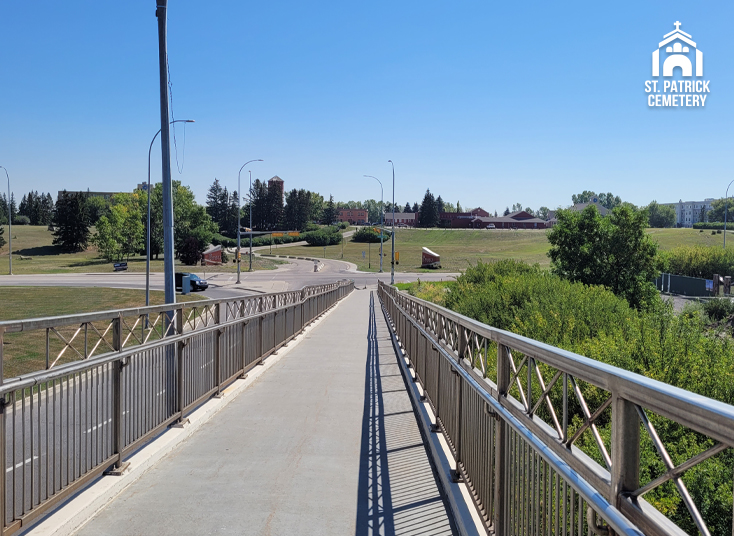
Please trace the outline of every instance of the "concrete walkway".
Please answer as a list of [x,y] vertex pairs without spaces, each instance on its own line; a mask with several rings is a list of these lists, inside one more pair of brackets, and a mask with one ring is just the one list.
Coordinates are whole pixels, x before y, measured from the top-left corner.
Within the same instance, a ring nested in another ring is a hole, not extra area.
[[249,535],[442,535],[456,532],[431,467],[375,292],[355,291],[299,344],[175,452],[126,489],[78,533],[84,535],[180,535],[184,534]]

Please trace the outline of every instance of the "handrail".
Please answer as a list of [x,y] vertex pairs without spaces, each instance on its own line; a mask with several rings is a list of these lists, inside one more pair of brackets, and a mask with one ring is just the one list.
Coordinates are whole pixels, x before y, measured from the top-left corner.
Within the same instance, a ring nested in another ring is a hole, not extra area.
[[[308,287],[301,290],[230,299],[221,299],[0,323],[0,361],[4,335],[10,331],[16,338],[31,329],[46,329],[46,352],[49,356],[49,333],[55,331],[66,345],[59,355],[76,343],[80,348],[71,348],[79,359],[13,378],[0,385],[0,455],[6,477],[0,480],[0,534],[6,536],[20,530],[54,506],[85,487],[109,468],[109,474],[121,474],[131,453],[174,423],[184,424],[189,413],[291,341],[313,321],[353,291],[354,281],[345,281]],[[74,326],[74,336],[64,337],[56,328]],[[98,343],[89,352],[87,335],[94,333]],[[159,323],[163,317],[169,320],[165,329]],[[172,319],[165,314],[173,309]],[[150,336],[156,328],[158,337]]]
[[[508,506],[518,479],[531,488],[539,484],[526,474],[528,456],[540,456],[551,468],[552,493],[557,493],[558,481],[563,481],[581,495],[589,509],[583,522],[580,510],[575,514],[580,523],[589,523],[595,510],[617,533],[660,535],[685,533],[643,499],[643,495],[666,481],[673,481],[701,534],[709,534],[704,521],[680,477],[683,472],[734,445],[734,407],[516,334],[486,325],[429,302],[416,298],[380,282],[378,292],[398,341],[414,369],[416,378],[437,415],[436,419],[456,458],[458,472],[472,484],[475,501],[497,534],[510,533],[508,527],[520,524],[519,534],[527,530],[517,512],[530,517],[547,508],[548,501],[527,506]],[[721,442],[674,468],[647,415],[650,411]],[[639,481],[640,435],[647,432],[667,466],[667,472],[643,487]],[[580,434],[594,435],[600,458],[607,460],[604,468],[573,445]],[[577,381],[585,382],[608,392],[608,399],[596,408],[588,407]],[[498,423],[489,426],[461,390],[468,389],[482,400]],[[610,407],[611,453],[607,451],[596,427],[596,421]],[[574,396],[583,425],[574,434],[569,433],[570,401]],[[494,477],[487,479],[485,467],[477,461],[487,456],[503,462],[492,467]],[[496,346],[496,370],[488,373],[491,346]],[[556,407],[550,393],[562,394],[562,408]],[[537,365],[542,364],[547,375],[555,373],[551,379],[542,375]],[[579,478],[590,486],[585,492]],[[606,529],[588,527],[598,534]],[[516,467],[515,463],[525,463],[525,469]]]

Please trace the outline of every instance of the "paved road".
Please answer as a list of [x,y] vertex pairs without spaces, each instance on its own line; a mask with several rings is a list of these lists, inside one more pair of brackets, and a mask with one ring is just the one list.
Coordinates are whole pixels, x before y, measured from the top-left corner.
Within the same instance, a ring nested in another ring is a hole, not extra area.
[[[328,283],[340,279],[353,279],[356,285],[360,287],[377,284],[378,279],[387,282],[391,281],[389,270],[382,274],[358,272],[355,265],[344,261],[324,260],[324,268],[319,272],[313,273],[313,261],[288,259],[289,264],[279,266],[277,270],[266,270],[251,272],[242,272],[241,277],[242,285],[236,286],[236,273],[205,273],[211,287],[202,294],[211,298],[220,298],[233,297],[257,293],[296,290],[308,285]],[[0,286],[67,286],[123,288],[145,288],[145,273],[87,273],[0,276]],[[458,275],[445,273],[423,273],[419,274],[395,273],[395,282],[414,281],[419,278],[423,281],[447,280]],[[151,278],[151,289],[156,290],[163,290],[163,273],[152,273]],[[203,271],[197,270],[197,274],[204,277]]]
[[79,535],[220,534],[376,535],[381,534],[447,535],[454,533],[447,507],[437,485],[375,293],[358,289],[254,384],[176,451],[124,491],[82,529]]

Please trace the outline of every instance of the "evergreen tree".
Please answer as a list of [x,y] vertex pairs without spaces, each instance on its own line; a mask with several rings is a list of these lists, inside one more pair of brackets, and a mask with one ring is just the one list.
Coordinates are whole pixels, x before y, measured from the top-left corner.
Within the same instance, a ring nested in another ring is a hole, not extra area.
[[88,244],[90,235],[88,219],[83,193],[69,194],[64,189],[56,206],[54,222],[56,228],[54,232],[53,244],[62,248],[63,250],[73,252],[86,250]]
[[416,201],[413,205],[411,213],[417,213],[420,211],[420,207]]
[[428,188],[427,190],[420,208],[420,227],[428,228],[429,227],[437,227],[439,219],[436,200]]
[[323,212],[323,218],[322,223],[329,225],[335,222],[337,218],[338,212],[335,206],[334,202],[333,195],[330,195],[330,197]]
[[439,195],[437,199],[436,200],[436,206],[438,214],[440,220],[440,214],[444,212],[444,203],[440,195]]
[[509,207],[506,207],[505,212],[504,210],[503,216],[508,216],[510,214],[510,210]]
[[252,188],[250,193],[252,209],[252,221],[254,229],[265,230],[267,227],[267,215],[268,207],[267,203],[268,199],[267,191],[268,189],[266,184],[258,179],[256,179],[252,185]]
[[457,201],[456,208],[456,212],[458,213],[462,213],[463,211],[463,210],[459,201]]
[[207,194],[206,207],[206,211],[214,222],[218,223],[222,228],[222,224],[228,203],[224,196],[226,195],[226,189],[222,188],[219,181],[216,177],[212,185],[211,185]]
[[403,210],[404,213],[411,213],[412,211],[411,206],[409,202],[406,202],[406,204]]
[[8,220],[8,210],[7,199],[5,194],[0,194],[0,225],[7,224]]
[[4,235],[4,227],[0,225],[0,248],[2,248],[5,244],[6,242],[3,235]]
[[283,222],[284,206],[283,193],[280,188],[275,186],[267,188],[267,202],[266,225],[266,229],[273,230],[279,228]]

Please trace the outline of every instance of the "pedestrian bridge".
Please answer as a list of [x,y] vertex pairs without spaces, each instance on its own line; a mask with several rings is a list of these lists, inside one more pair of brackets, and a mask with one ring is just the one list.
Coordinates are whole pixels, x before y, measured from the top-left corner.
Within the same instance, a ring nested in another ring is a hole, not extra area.
[[[687,490],[682,474],[716,455],[730,455],[734,439],[734,408],[574,354],[479,323],[381,284],[377,288],[355,289],[353,282],[345,281],[282,293],[33,320],[0,323],[1,363],[16,367],[25,360],[35,372],[13,369],[1,386],[0,459],[5,460],[6,479],[0,479],[1,535],[27,531],[31,534],[380,534],[613,535],[710,534],[705,512]],[[650,416],[665,418],[710,439],[711,446],[688,460],[672,462]],[[697,532],[680,528],[644,498],[661,485],[675,486]],[[658,475],[639,475],[641,445],[653,446],[665,467]]]

